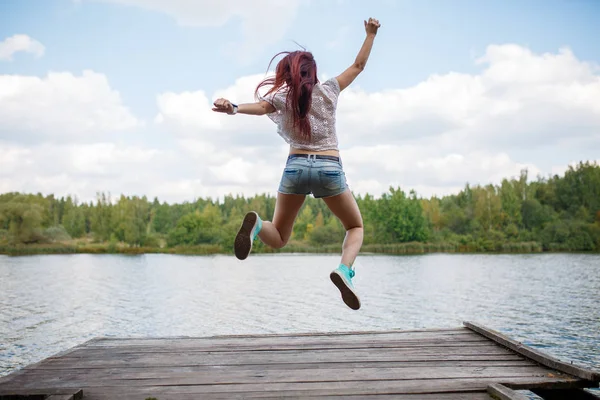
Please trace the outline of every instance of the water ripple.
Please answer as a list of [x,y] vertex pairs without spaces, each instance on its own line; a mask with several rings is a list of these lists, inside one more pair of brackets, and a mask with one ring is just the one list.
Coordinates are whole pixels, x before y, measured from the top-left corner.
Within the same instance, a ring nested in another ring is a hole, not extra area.
[[458,327],[465,320],[477,321],[562,359],[596,369],[600,364],[600,256],[551,254],[535,255],[436,255],[422,256],[361,256],[357,262],[356,285],[362,297],[363,307],[359,312],[348,310],[327,276],[338,261],[337,257],[310,255],[276,255],[254,256],[243,262],[224,256],[199,257],[164,255],[126,256],[100,255],[70,255],[19,257],[0,257],[0,376],[98,336],[140,337],[157,336],[201,336],[216,335]]

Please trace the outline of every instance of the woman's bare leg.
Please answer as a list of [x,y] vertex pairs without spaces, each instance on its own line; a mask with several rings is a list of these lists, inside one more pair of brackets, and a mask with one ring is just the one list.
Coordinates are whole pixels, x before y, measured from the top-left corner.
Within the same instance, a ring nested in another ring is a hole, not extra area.
[[284,247],[287,243],[291,235],[295,220],[299,211],[305,200],[306,195],[288,194],[277,193],[277,197],[274,214],[272,222],[268,221],[263,221],[262,228],[258,235],[262,242],[271,247],[276,249]]
[[345,192],[339,195],[326,198],[324,200],[329,208],[343,224],[346,230],[346,235],[343,243],[341,265],[336,269],[330,273],[330,278],[335,285],[340,291],[344,303],[353,310],[357,310],[361,307],[361,303],[352,283],[352,278],[354,274],[352,267],[362,245],[363,239],[363,226],[362,217],[359,208],[353,195],[348,188]]
[[346,235],[343,243],[341,263],[349,267],[353,265],[362,245],[363,239],[363,223],[361,213],[354,197],[351,191],[348,188],[345,192],[337,196],[327,197],[323,199],[332,212],[341,222],[346,230]]

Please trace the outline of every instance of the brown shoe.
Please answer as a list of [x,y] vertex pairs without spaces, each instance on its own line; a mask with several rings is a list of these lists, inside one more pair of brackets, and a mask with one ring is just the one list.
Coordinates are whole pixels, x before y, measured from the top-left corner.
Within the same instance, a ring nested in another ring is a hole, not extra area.
[[257,213],[253,211],[246,213],[234,242],[234,251],[237,258],[243,260],[247,258],[251,251],[253,242],[258,233],[257,227],[261,222]]

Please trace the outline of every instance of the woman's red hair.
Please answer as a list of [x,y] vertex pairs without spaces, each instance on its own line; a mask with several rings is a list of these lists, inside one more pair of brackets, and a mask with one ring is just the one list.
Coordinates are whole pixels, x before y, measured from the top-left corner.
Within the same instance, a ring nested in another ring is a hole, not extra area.
[[272,58],[268,68],[276,57],[282,54],[287,54],[284,58],[277,63],[275,76],[262,81],[256,88],[255,95],[258,96],[258,90],[264,86],[273,85],[265,95],[266,96],[279,92],[283,89],[287,89],[286,104],[286,110],[292,110],[292,114],[293,128],[309,139],[311,135],[311,127],[308,115],[311,108],[312,100],[312,93],[314,86],[318,83],[316,62],[313,57],[312,53],[304,51],[295,51],[293,52],[283,52],[279,53]]

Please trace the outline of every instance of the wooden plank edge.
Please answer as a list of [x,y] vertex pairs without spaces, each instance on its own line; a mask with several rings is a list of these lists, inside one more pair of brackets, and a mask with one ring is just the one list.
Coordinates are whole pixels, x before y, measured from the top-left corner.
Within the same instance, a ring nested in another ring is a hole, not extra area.
[[458,334],[468,332],[468,330],[461,327],[456,328],[440,328],[418,329],[399,329],[377,330],[347,331],[310,332],[284,333],[243,334],[216,335],[204,337],[200,339],[238,338],[253,338],[286,337],[336,336],[355,335],[381,335],[392,334],[415,333],[454,333]]
[[278,337],[282,338],[291,337],[310,337],[360,335],[378,335],[412,333],[453,333],[458,334],[470,332],[469,329],[462,327],[456,328],[441,328],[419,329],[406,329],[370,330],[353,331],[301,332],[276,333],[236,334],[228,334],[205,336],[167,336],[145,337],[134,336],[128,337],[123,337],[103,336],[95,338],[95,340],[102,341],[106,340],[115,341],[125,341],[133,339],[142,341],[147,340],[183,340],[188,339],[192,340],[207,339],[225,339],[229,338],[233,339],[240,338],[265,338]]
[[74,391],[70,393],[64,394],[57,394],[51,395],[45,400],[55,400],[53,399],[60,400],[82,400],[83,398],[83,390],[81,389],[76,390],[78,391]]
[[542,352],[521,343],[499,332],[475,323],[464,321],[463,325],[469,329],[484,336],[505,347],[520,354],[525,357],[545,366],[577,377],[597,384],[600,380],[600,373],[569,363],[564,362]]
[[23,396],[21,397],[29,396],[33,397],[40,396],[44,396],[45,399],[49,399],[55,396],[67,396],[74,400],[83,400],[83,389],[63,388],[50,388],[48,389],[10,389],[0,390],[0,400],[4,398],[12,398],[15,396]]
[[528,397],[509,388],[501,384],[495,383],[491,384],[487,387],[487,391],[490,396],[497,400],[529,400]]
[[[116,396],[126,394],[132,399],[139,395],[152,393],[161,400],[164,395],[172,399],[176,395],[198,395],[197,398],[224,394],[231,398],[250,398],[249,394],[258,393],[275,396],[279,398],[289,397],[300,398],[312,398],[316,396],[325,394],[329,395],[334,394],[338,396],[378,394],[400,394],[411,395],[418,399],[420,395],[437,394],[441,396],[446,394],[467,393],[487,393],[486,389],[490,382],[489,378],[468,378],[457,380],[447,386],[444,382],[452,382],[452,379],[433,379],[434,384],[430,385],[432,379],[423,379],[413,383],[407,388],[405,384],[408,380],[382,379],[375,381],[363,382],[350,388],[337,385],[323,387],[322,384],[340,384],[338,380],[319,381],[317,386],[306,387],[306,384],[313,384],[317,382],[290,382],[242,384],[218,384],[198,385],[192,384],[182,385],[178,383],[140,386],[116,386],[108,384],[101,386],[102,395],[107,396],[111,395]],[[564,381],[542,380],[529,377],[506,377],[504,381],[494,380],[514,390],[530,390],[538,388],[555,389],[581,388],[581,380]]]

